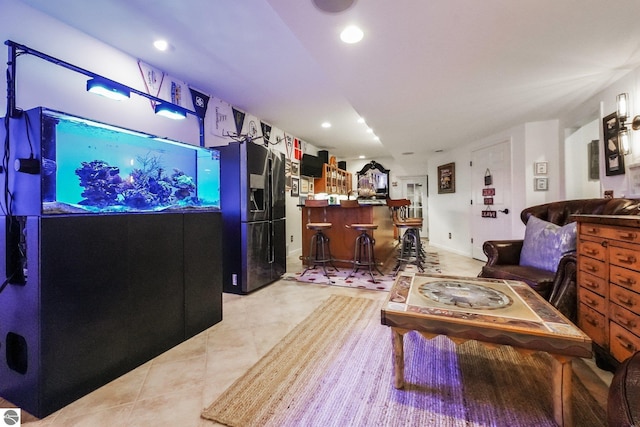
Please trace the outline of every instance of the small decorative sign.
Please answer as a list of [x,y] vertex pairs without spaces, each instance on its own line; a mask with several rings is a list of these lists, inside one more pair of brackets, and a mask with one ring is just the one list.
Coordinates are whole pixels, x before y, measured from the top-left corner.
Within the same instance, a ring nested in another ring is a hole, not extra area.
[[494,211],[489,209],[487,210],[483,210],[482,213],[482,218],[497,218],[497,211]]
[[484,205],[489,206],[494,204],[493,197],[485,197],[484,200]]
[[484,188],[482,191],[482,195],[483,197],[488,196],[495,196],[495,188]]
[[492,176],[490,170],[487,168],[485,172],[484,181],[485,186],[492,185]]

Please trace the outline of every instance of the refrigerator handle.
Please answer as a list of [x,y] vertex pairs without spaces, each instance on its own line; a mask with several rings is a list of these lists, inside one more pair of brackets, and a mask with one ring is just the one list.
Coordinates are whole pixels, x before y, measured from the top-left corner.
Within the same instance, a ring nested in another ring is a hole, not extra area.
[[269,240],[268,244],[269,252],[269,258],[268,262],[271,264],[275,262],[275,250],[273,242],[274,230],[273,222],[271,220],[269,223],[268,241]]

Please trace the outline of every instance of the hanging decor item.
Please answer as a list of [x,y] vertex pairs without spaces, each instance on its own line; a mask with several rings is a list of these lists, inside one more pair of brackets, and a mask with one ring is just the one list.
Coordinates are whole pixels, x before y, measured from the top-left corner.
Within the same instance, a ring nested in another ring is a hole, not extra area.
[[625,170],[624,155],[620,147],[619,134],[619,122],[616,113],[614,112],[603,118],[603,133],[604,149],[605,171],[606,176],[625,174]]
[[[495,188],[491,187],[488,187],[483,189],[482,193],[484,201],[485,209],[481,213],[482,218],[497,218],[497,211],[491,209],[491,205],[493,205],[495,200],[491,197],[495,195]],[[488,167],[485,172],[484,179],[484,185],[489,186],[493,184],[492,173]]]
[[438,166],[438,194],[449,193],[455,193],[455,163],[450,163],[444,165]]
[[493,181],[492,180],[492,176],[490,170],[487,168],[485,172],[484,180],[484,184],[485,186],[492,185]]

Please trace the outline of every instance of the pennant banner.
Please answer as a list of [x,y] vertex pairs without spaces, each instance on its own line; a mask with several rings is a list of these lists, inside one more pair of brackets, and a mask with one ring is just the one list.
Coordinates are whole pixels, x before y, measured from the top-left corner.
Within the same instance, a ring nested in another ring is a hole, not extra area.
[[262,136],[261,131],[259,124],[260,122],[258,118],[250,114],[245,113],[243,126],[240,134],[245,135],[251,140],[255,142],[260,137]]
[[234,120],[236,128],[236,134],[239,135],[242,133],[242,129],[243,127],[245,117],[245,113],[241,111],[234,108],[232,108]]
[[232,122],[233,111],[232,110],[232,106],[228,103],[218,98],[215,97],[209,102],[212,109],[212,114],[209,115],[209,124],[210,133],[219,137],[224,137],[233,131],[234,124]]
[[191,93],[194,109],[198,117],[204,119],[206,114],[208,104],[210,97],[202,93],[191,88],[189,88]]
[[271,143],[271,129],[272,129],[271,125],[261,122],[261,126],[263,138],[266,144],[267,143]]
[[302,156],[302,151],[300,139],[294,138],[293,149],[293,158],[296,160],[301,160]]

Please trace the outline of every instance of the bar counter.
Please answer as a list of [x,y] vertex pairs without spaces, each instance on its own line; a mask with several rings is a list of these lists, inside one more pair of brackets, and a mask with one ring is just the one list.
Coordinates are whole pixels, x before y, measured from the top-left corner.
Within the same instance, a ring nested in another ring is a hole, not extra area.
[[375,260],[380,264],[384,263],[392,253],[395,247],[394,228],[390,210],[385,204],[379,205],[371,205],[362,204],[357,208],[348,208],[337,205],[330,205],[326,207],[326,221],[324,217],[324,207],[309,207],[301,206],[302,212],[302,259],[304,265],[309,255],[311,238],[315,232],[306,228],[307,222],[332,222],[332,228],[324,232],[329,237],[331,252],[334,259],[334,264],[338,267],[351,268],[353,264],[355,240],[360,232],[347,228],[346,225],[357,223],[372,223],[379,227],[371,233],[375,241]]

